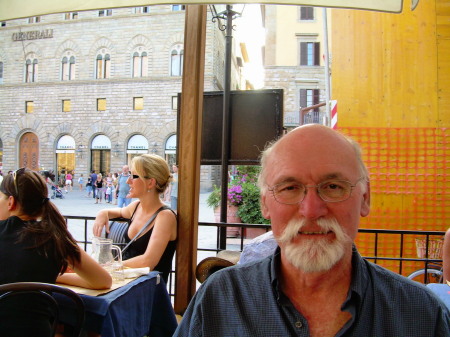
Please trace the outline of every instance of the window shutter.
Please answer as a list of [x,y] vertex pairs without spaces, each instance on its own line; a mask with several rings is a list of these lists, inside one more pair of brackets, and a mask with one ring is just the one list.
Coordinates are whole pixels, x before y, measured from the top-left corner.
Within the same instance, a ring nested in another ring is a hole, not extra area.
[[316,42],[315,44],[314,42],[314,65],[320,66],[320,42]]
[[301,43],[300,44],[300,65],[307,65],[307,43],[303,42]]
[[307,16],[306,9],[306,7],[301,7],[300,10],[300,19],[302,20],[306,20]]
[[[313,92],[313,105],[319,104],[320,96],[320,90],[318,89],[314,89]],[[315,112],[318,112],[319,110],[319,108],[314,109]]]
[[300,89],[300,106],[301,108],[305,108],[307,105],[307,90],[305,89]]

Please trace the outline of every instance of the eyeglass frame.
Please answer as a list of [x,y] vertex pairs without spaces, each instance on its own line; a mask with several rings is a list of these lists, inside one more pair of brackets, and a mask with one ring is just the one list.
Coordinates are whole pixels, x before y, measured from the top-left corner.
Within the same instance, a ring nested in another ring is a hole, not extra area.
[[[280,185],[287,182],[282,182],[271,186],[267,185],[268,187],[268,191],[272,192],[274,198],[278,203],[286,205],[292,205],[301,204],[306,197],[308,188],[315,188],[316,192],[320,199],[324,201],[324,202],[333,203],[341,202],[347,200],[351,197],[353,189],[356,187],[359,182],[367,179],[364,177],[360,177],[353,185],[350,181],[343,179],[332,179],[326,180],[318,184],[314,185],[306,185],[299,183],[297,184],[305,187],[304,191],[303,196],[299,201],[292,203],[287,203],[281,202],[276,198],[275,188]],[[348,183],[350,187],[350,191],[348,195],[345,199],[333,201],[327,200],[324,199],[318,189],[323,185],[330,182],[344,182]]]

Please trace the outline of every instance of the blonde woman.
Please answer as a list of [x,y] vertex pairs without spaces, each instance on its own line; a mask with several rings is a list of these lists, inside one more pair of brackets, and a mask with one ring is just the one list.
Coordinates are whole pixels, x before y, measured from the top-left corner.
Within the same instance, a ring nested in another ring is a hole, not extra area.
[[131,166],[131,171],[127,180],[130,190],[126,198],[138,198],[126,207],[105,209],[98,212],[93,229],[94,235],[100,236],[104,227],[106,227],[106,232],[109,233],[109,219],[119,217],[131,219],[131,223],[125,235],[125,240],[129,243],[147,223],[156,212],[156,217],[131,244],[124,254],[124,265],[130,267],[148,267],[152,270],[160,271],[166,283],[172,266],[172,261],[176,246],[177,232],[177,220],[175,214],[161,201],[160,196],[166,190],[172,179],[168,165],[162,157],[155,155],[145,154],[132,159]]

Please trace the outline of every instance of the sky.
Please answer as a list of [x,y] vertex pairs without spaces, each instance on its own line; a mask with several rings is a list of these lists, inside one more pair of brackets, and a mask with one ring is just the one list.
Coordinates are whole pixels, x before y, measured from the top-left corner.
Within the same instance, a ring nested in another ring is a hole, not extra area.
[[[260,5],[252,4],[247,4],[244,8],[241,18],[237,18],[233,22],[236,27],[233,33],[239,40],[245,41],[250,62],[245,64],[244,69],[245,75],[252,83],[256,90],[264,86],[264,71],[262,63],[261,49],[265,42],[265,31],[262,26]],[[237,10],[243,6],[237,5]]]

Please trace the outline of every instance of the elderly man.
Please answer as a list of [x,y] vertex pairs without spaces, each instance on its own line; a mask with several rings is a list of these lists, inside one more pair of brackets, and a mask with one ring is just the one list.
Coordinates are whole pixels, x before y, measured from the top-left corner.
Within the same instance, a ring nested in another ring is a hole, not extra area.
[[450,331],[450,314],[446,306],[423,286],[362,259],[353,243],[358,231],[359,219],[368,215],[370,208],[370,189],[368,173],[362,161],[358,145],[332,129],[319,125],[307,125],[293,130],[271,146],[263,153],[260,179],[262,214],[271,221],[273,232],[279,246],[273,254],[265,259],[224,269],[211,275],[194,296],[174,336],[396,336],[448,336]]

